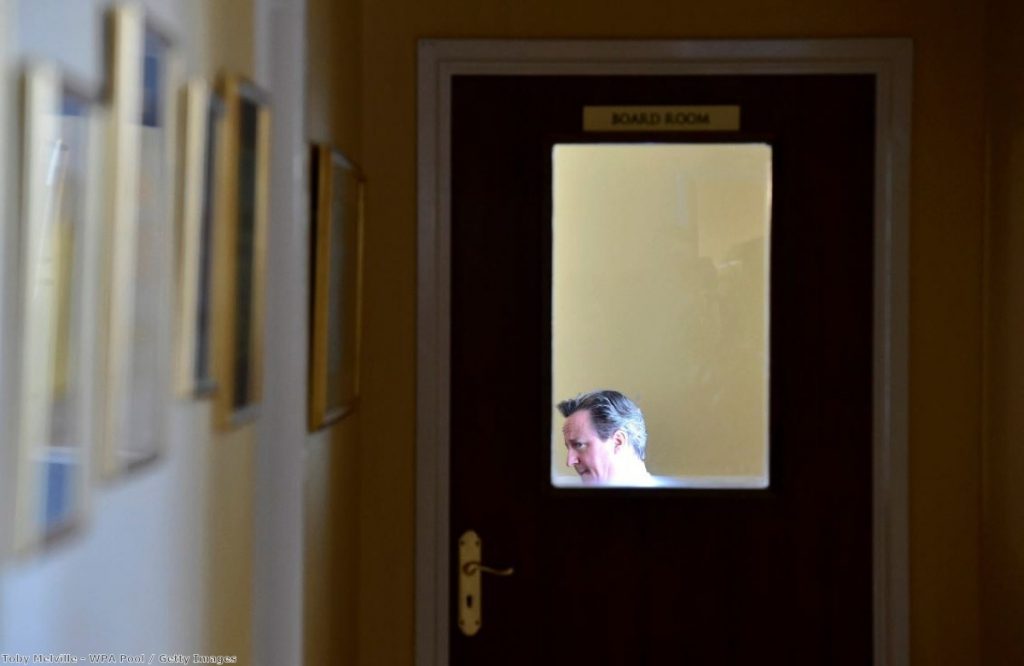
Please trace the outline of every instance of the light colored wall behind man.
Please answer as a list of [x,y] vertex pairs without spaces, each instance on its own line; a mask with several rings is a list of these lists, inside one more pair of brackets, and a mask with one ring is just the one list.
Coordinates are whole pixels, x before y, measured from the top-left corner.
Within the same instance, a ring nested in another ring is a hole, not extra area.
[[[771,179],[771,149],[766,145],[605,145],[558,145],[553,152],[553,401],[602,387],[620,390],[637,402],[644,413],[649,437],[647,465],[652,474],[682,477],[731,477],[736,482],[767,477],[767,257]],[[552,419],[553,470],[563,476],[577,476],[566,466],[560,414]]]

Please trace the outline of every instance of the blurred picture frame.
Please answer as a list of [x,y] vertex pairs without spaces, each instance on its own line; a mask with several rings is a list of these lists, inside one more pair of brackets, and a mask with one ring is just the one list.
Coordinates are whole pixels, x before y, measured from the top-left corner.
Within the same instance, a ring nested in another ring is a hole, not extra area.
[[159,457],[166,438],[167,416],[170,394],[170,316],[172,259],[174,176],[175,115],[178,68],[172,42],[167,33],[147,19],[140,4],[123,4],[110,9],[108,25],[109,78],[107,168],[108,178],[105,245],[107,270],[104,276],[103,364],[105,381],[102,434],[103,470],[108,477],[145,464]]
[[219,429],[231,429],[257,418],[262,395],[263,326],[264,313],[266,230],[268,213],[270,110],[267,94],[251,82],[235,75],[224,75],[219,91],[225,108],[221,127],[223,158],[218,164],[216,182],[221,209],[214,240],[216,271],[214,297],[214,332],[213,365],[217,388],[214,404],[215,422]]
[[312,151],[312,267],[309,376],[309,431],[315,431],[343,418],[357,407],[359,396],[359,368],[361,319],[363,204],[364,179],[358,168],[341,153],[326,144],[316,144]]
[[17,397],[14,427],[9,431],[16,441],[13,547],[20,552],[60,538],[80,525],[88,509],[94,434],[92,418],[97,285],[98,243],[96,208],[100,187],[97,159],[98,129],[95,99],[49,63],[32,63],[25,67],[23,91],[19,255]]
[[225,103],[203,78],[189,81],[182,91],[182,156],[179,173],[179,217],[177,244],[178,321],[175,374],[178,394],[185,397],[208,397],[217,387],[212,365],[213,263],[215,222],[221,213],[222,199],[218,197],[217,166],[222,154],[221,146]]

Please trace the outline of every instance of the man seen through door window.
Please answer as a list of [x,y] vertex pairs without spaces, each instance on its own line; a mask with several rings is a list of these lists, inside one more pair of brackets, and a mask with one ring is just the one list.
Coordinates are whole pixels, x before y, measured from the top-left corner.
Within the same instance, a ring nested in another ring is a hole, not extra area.
[[645,462],[647,433],[642,412],[634,402],[620,392],[612,390],[595,390],[560,402],[557,407],[566,420],[563,425],[563,433],[567,454],[566,464],[574,468],[585,485],[650,486],[656,483],[647,470]]

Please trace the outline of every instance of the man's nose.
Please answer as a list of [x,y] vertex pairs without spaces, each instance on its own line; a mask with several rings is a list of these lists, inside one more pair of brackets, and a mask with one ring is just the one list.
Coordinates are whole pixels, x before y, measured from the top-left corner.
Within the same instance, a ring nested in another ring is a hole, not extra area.
[[567,453],[567,457],[566,464],[569,466],[574,466],[578,463],[579,459],[575,452],[570,448]]

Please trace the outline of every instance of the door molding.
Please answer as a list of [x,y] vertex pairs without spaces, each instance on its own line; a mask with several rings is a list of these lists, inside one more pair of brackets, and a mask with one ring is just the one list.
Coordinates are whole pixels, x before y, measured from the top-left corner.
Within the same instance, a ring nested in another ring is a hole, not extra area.
[[874,663],[883,666],[907,666],[909,660],[908,537],[907,500],[907,378],[909,177],[912,47],[910,39],[869,39],[857,40],[628,41],[478,40],[420,40],[418,64],[418,213],[416,619],[416,665],[441,666],[448,664],[450,623],[448,553],[452,540],[449,523],[450,199],[451,79],[458,74],[565,75],[716,74],[873,74],[876,78],[873,407],[873,504],[872,511]]

